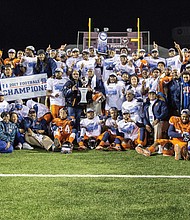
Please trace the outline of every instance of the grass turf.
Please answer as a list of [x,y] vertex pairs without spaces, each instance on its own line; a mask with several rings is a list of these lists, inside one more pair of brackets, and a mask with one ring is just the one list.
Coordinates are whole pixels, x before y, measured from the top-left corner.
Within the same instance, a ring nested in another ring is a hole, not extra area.
[[[0,219],[21,219],[25,220],[32,219],[91,219],[100,219],[104,220],[111,219],[115,220],[126,219],[190,219],[189,205],[190,195],[190,188],[189,179],[169,179],[161,178],[157,179],[149,178],[91,178],[66,178],[16,177],[0,177],[1,183],[1,200]],[[42,150],[27,151],[26,150],[16,151],[11,154],[2,154],[0,157],[1,162],[0,173],[8,174],[109,174],[144,175],[190,175],[190,165],[189,161],[175,161],[173,157],[164,157],[160,155],[149,157],[145,157],[136,153],[135,151],[117,152],[100,152],[95,150],[84,152],[75,151],[70,155],[65,155],[57,153],[46,152]]]

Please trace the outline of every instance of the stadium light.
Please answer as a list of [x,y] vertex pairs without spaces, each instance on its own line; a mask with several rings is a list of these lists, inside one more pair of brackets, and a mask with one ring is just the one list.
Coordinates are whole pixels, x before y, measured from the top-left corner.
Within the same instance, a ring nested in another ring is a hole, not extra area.
[[109,28],[108,27],[104,27],[103,30],[104,32],[108,32],[109,30]]
[[130,33],[132,32],[132,28],[127,28],[126,31]]

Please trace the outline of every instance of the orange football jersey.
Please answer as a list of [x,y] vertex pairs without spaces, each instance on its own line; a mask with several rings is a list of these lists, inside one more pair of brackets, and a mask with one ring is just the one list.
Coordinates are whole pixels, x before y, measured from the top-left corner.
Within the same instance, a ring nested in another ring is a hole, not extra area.
[[58,128],[60,133],[67,134],[71,134],[73,126],[73,124],[72,120],[68,119],[65,119],[63,120],[59,118],[56,118],[52,120],[52,124],[55,124]]
[[169,121],[169,123],[175,127],[176,132],[181,133],[187,132],[190,133],[190,122],[187,124],[183,124],[180,117],[174,116],[172,116]]

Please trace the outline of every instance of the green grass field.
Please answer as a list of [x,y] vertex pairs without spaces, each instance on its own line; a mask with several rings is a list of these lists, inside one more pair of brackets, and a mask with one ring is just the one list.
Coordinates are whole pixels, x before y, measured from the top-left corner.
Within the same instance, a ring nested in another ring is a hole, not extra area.
[[[190,179],[186,178],[129,178],[119,177],[75,177],[46,177],[8,176],[10,177],[1,176],[0,196],[1,200],[0,219],[6,220],[13,219],[32,220],[77,219],[99,220],[146,219],[186,219],[190,219]],[[11,154],[0,154],[1,163],[0,170],[0,174],[53,174],[110,175],[139,175],[190,176],[190,162],[181,160],[176,162],[173,157],[164,157],[160,155],[149,157],[145,157],[138,154],[133,150],[124,152],[113,152],[97,151],[93,150],[85,152],[74,151],[73,154],[66,155],[38,150],[30,151],[23,150],[19,151],[15,151]]]

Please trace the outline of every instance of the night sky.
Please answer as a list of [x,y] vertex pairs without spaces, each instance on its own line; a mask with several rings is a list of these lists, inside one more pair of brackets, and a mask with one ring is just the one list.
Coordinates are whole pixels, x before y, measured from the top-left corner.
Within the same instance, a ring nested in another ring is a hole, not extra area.
[[88,18],[91,17],[92,21],[92,31],[96,26],[101,30],[105,27],[109,27],[110,32],[125,32],[128,27],[130,27],[136,30],[137,17],[140,17],[140,29],[143,31],[150,31],[151,35],[151,42],[155,40],[158,44],[167,48],[173,47],[172,29],[179,26],[190,25],[190,5],[189,1],[155,1],[151,0],[143,1],[138,0],[134,1],[130,0],[112,2],[95,0],[93,1],[77,1],[77,2],[68,0],[66,1],[57,0],[51,1],[22,1],[9,0],[0,2],[0,49],[4,49],[4,55],[6,55],[6,51],[11,48],[22,49],[29,45],[33,45],[36,49],[46,48],[50,43],[53,48],[57,48],[62,44],[76,44],[77,38],[77,31],[88,31]]

